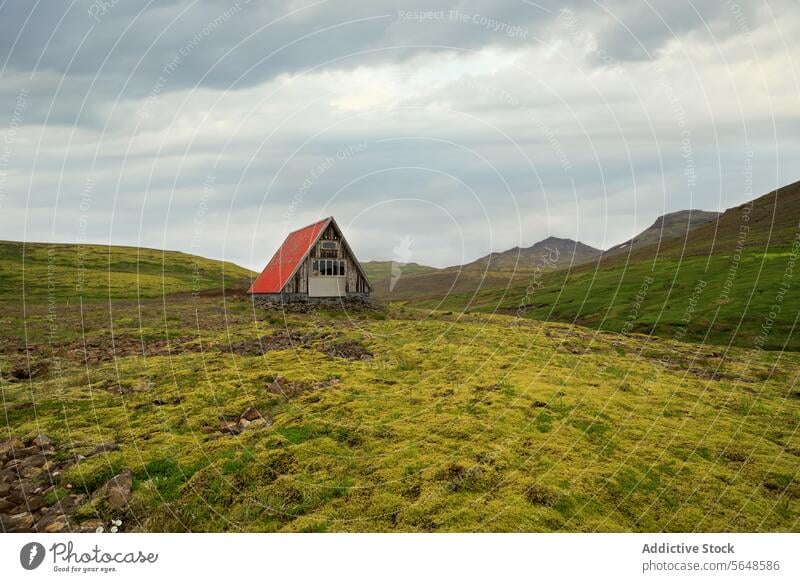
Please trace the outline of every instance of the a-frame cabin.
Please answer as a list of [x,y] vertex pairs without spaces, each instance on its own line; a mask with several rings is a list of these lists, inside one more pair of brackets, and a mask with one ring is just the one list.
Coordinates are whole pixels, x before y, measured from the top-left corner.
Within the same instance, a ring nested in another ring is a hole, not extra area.
[[372,289],[365,273],[333,217],[329,217],[321,221],[290,233],[263,271],[255,280],[248,291],[254,297],[271,301],[290,302],[322,302],[340,300],[344,298],[367,299]]

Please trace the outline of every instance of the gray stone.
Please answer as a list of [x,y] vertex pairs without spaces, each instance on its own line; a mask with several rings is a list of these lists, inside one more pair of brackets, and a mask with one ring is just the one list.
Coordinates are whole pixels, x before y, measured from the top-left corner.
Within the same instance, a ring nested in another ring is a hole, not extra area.
[[132,472],[126,468],[118,475],[109,480],[105,486],[105,492],[109,505],[115,508],[123,509],[127,507],[132,494]]
[[20,471],[21,476],[26,479],[33,479],[37,477],[45,471],[42,467],[30,466],[21,466]]
[[22,449],[24,446],[22,442],[17,438],[13,437],[0,443],[0,456],[10,455],[15,451]]
[[0,516],[0,521],[2,524],[4,530],[10,532],[24,532],[31,531],[34,523],[34,518],[30,513],[25,512],[12,515],[4,516]]
[[242,413],[241,418],[251,422],[256,420],[262,418],[261,414],[257,409],[253,407],[249,407]]
[[221,422],[219,430],[224,433],[236,435],[241,433],[242,429],[237,422]]
[[40,454],[35,454],[37,455],[30,456],[22,460],[21,465],[23,467],[42,467],[47,461],[47,456]]
[[42,449],[47,448],[53,448],[52,440],[48,436],[44,435],[39,435],[33,439],[32,439],[31,443],[32,445]]
[[46,503],[42,495],[36,495],[28,497],[27,502],[27,507],[30,512],[34,512],[45,507]]
[[68,520],[65,515],[57,513],[46,513],[36,524],[36,530],[39,532],[53,533],[62,531],[68,528]]

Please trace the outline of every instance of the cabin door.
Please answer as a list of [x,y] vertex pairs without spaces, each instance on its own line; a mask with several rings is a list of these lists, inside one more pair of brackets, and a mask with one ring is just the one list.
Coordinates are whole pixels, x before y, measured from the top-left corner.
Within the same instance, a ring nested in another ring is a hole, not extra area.
[[346,295],[346,277],[315,277],[313,276],[309,278],[309,297],[337,297]]

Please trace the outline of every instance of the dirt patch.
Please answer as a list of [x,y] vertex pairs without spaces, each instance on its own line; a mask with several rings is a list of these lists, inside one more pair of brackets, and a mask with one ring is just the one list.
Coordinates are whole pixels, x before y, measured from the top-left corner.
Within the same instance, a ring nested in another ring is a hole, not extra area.
[[49,371],[50,367],[48,361],[34,361],[29,364],[26,362],[21,362],[11,367],[8,373],[9,378],[15,380],[21,380],[36,379],[45,376]]
[[340,342],[320,345],[319,350],[329,356],[342,358],[350,360],[364,360],[371,359],[374,355],[362,343],[357,340],[348,340]]
[[149,340],[133,335],[121,335],[113,338],[107,337],[92,337],[66,344],[66,357],[77,362],[84,362],[91,365],[113,361],[117,359],[132,356],[154,356],[177,355],[190,352],[204,352],[204,346],[200,344],[195,336],[177,336],[169,339]]
[[[738,381],[746,383],[755,383],[759,380],[750,375],[740,374],[727,369],[726,360],[719,352],[713,352],[705,353],[676,347],[671,350],[661,353],[647,350],[641,354],[642,358],[658,365],[672,372],[690,375],[702,380],[727,381]],[[751,368],[748,372],[752,372]]]
[[282,331],[256,338],[234,342],[219,347],[220,351],[245,356],[251,356],[262,355],[268,352],[289,349],[294,349],[307,346],[313,339],[313,335],[305,334],[290,330],[282,330]]
[[528,502],[534,505],[548,507],[554,505],[559,499],[559,493],[545,486],[533,484],[523,493]]

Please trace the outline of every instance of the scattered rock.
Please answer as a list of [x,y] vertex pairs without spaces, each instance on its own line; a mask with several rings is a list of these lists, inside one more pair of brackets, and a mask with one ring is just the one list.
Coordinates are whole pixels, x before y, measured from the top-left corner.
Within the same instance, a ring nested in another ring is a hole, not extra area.
[[24,448],[22,441],[17,438],[11,438],[0,443],[0,459],[13,458],[14,452]]
[[43,496],[39,495],[33,495],[28,497],[26,505],[28,510],[33,513],[46,506]]
[[0,524],[2,525],[2,529],[7,532],[31,532],[34,522],[34,518],[29,512],[16,513],[18,514],[0,516]]
[[263,418],[260,412],[256,408],[252,407],[248,407],[242,414],[240,418],[251,422],[261,418]]
[[47,457],[42,454],[38,454],[31,456],[29,456],[20,462],[20,467],[42,467],[47,461]]
[[28,479],[33,479],[37,477],[43,473],[44,469],[40,467],[30,466],[26,467],[20,467],[20,474],[23,478]]
[[103,494],[105,495],[110,506],[119,509],[127,508],[129,502],[132,494],[132,486],[133,484],[132,473],[129,469],[125,469],[118,475],[110,479],[103,488]]
[[31,440],[31,445],[37,447],[41,449],[52,449],[53,447],[52,440],[48,436],[44,435],[39,435]]
[[237,435],[241,433],[243,429],[238,422],[228,421],[224,421],[220,424],[219,431],[228,434]]
[[[37,435],[27,441],[28,447],[17,437],[0,442],[0,517],[1,531],[12,532],[37,532],[94,531],[75,526],[69,519],[73,512],[87,499],[83,494],[54,494],[57,490],[54,481],[72,461],[59,461],[56,444],[46,435]],[[131,470],[125,470],[108,481],[97,493],[105,498],[110,506],[117,509],[126,508],[131,499],[133,482]],[[94,448],[90,455],[120,449],[117,443],[102,443]],[[50,474],[46,483],[43,479],[45,471]],[[72,490],[72,484],[61,485],[68,490]],[[78,461],[86,457],[79,455],[74,459]],[[48,505],[48,501],[51,497],[55,500]]]
[[68,519],[65,515],[57,513],[46,513],[36,524],[35,531],[47,533],[55,533],[63,531],[69,528],[69,524]]
[[91,519],[81,523],[75,530],[79,533],[99,533],[98,531],[99,529],[101,533],[104,523],[101,519]]
[[254,339],[240,341],[221,346],[219,349],[223,352],[246,356],[251,356],[262,355],[270,351],[275,351],[303,347],[309,344],[315,336],[302,334],[291,330],[283,330],[273,334]]
[[27,499],[33,494],[36,487],[33,483],[27,482],[17,481],[12,487],[6,498],[8,501],[16,506],[25,505]]

